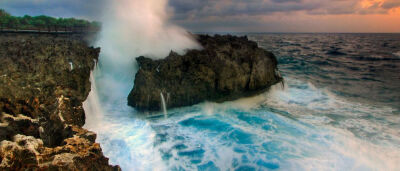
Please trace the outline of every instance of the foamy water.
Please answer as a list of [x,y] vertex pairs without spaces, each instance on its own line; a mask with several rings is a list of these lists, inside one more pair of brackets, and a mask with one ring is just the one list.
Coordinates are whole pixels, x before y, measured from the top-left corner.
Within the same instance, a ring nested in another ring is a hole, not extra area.
[[102,118],[101,124],[97,126],[89,126],[88,128],[98,133],[98,141],[112,164],[118,164],[125,170],[210,170],[245,169],[320,170],[394,170],[399,169],[397,163],[400,159],[400,148],[399,119],[394,116],[386,118],[382,117],[392,115],[393,110],[389,107],[374,107],[348,102],[332,95],[325,90],[317,89],[310,83],[289,78],[285,89],[278,85],[274,86],[271,91],[258,96],[220,104],[214,103],[205,103],[189,107],[170,110],[168,119],[161,116],[149,117],[140,115],[131,108],[126,106],[126,100],[122,99],[114,104],[103,104],[104,115],[88,116],[86,125],[92,125],[91,121],[99,122],[92,118]]
[[321,170],[400,170],[400,111],[398,105],[400,83],[398,75],[400,63],[394,56],[400,49],[399,35],[320,34],[316,35],[272,34],[251,35],[252,39],[257,41],[260,46],[275,53],[279,61],[279,66],[285,79],[285,87],[278,83],[267,92],[251,98],[245,98],[230,102],[218,103],[207,102],[192,106],[161,111],[152,116],[143,114],[128,106],[126,98],[133,86],[134,75],[137,69],[134,57],[145,55],[155,58],[164,57],[171,49],[181,53],[190,48],[200,48],[184,30],[169,23],[167,0],[151,0],[147,1],[131,0],[121,0],[107,5],[103,28],[95,45],[102,48],[98,64],[91,77],[92,90],[84,104],[86,116],[85,128],[97,133],[97,139],[111,164],[120,165],[123,170]]

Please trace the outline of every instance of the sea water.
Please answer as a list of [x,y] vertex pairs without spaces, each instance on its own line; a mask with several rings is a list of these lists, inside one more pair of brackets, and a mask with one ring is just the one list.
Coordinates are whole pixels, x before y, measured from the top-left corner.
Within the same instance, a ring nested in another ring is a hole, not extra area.
[[[85,111],[96,105],[101,106],[101,111],[87,112],[85,127],[97,133],[98,137],[96,141],[100,143],[105,155],[110,158],[110,163],[120,165],[123,170],[339,170],[400,170],[400,59],[396,54],[400,49],[400,34],[247,34],[249,38],[257,42],[259,46],[274,53],[279,61],[278,67],[284,78],[284,85],[280,84],[275,85],[268,91],[256,96],[223,103],[204,102],[196,105],[168,110],[168,116],[164,118],[163,111],[150,115],[143,114],[128,106],[126,98],[134,81],[127,83],[128,88],[116,89],[121,96],[110,100],[105,100],[99,93],[96,101],[91,104],[86,103]],[[102,86],[101,82],[106,76],[97,70],[92,78],[92,93]]]

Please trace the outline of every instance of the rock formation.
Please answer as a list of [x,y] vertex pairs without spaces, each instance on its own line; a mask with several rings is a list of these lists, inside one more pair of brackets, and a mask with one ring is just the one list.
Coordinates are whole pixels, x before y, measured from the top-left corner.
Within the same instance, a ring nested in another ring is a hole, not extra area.
[[221,36],[217,35],[213,37],[205,35],[199,35],[197,38],[204,49],[200,50],[190,50],[184,55],[180,55],[176,53],[172,52],[164,59],[160,60],[154,60],[142,56],[137,58],[139,69],[135,77],[134,86],[128,97],[128,104],[133,107],[139,110],[147,110],[152,111],[161,109],[161,96],[164,96],[166,106],[169,108],[191,105],[205,101],[214,101],[221,102],[227,100],[233,100],[245,96],[253,95],[265,90],[282,79],[277,70],[277,62],[276,58],[273,54],[258,47],[256,43],[248,40],[247,37],[225,36]]
[[109,166],[107,158],[103,154],[99,144],[95,143],[96,134],[82,128],[85,122],[85,114],[81,104],[88,95],[91,87],[89,79],[90,73],[96,62],[100,49],[88,47],[83,40],[83,36],[79,35],[22,34],[0,33],[0,158],[0,170],[120,170],[118,166]]

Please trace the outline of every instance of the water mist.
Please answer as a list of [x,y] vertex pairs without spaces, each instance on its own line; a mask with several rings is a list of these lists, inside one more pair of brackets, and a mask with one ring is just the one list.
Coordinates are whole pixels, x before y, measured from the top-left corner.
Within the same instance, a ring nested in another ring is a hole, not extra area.
[[[171,15],[167,0],[148,0],[144,1],[136,0],[122,0],[118,1],[109,1],[105,4],[104,15],[102,22],[102,28],[95,46],[101,47],[101,52],[98,67],[93,74],[93,82],[92,86],[98,86],[91,89],[97,91],[97,97],[101,99],[95,101],[112,101],[119,100],[126,97],[133,85],[134,74],[137,70],[135,57],[142,56],[142,55],[153,58],[162,58],[167,56],[171,50],[181,54],[188,49],[200,48],[200,45],[183,29],[168,22]],[[93,90],[87,101],[94,97],[94,91]],[[100,104],[96,110],[101,111]],[[91,108],[96,108],[92,105]]]
[[[118,1],[107,1],[104,5],[102,21],[102,28],[94,45],[101,48],[98,64],[91,76],[92,90],[84,104],[86,116],[86,123],[84,127],[98,133],[98,139],[102,139],[102,135],[113,134],[109,128],[113,125],[104,115],[110,114],[127,116],[131,116],[135,111],[127,106],[126,99],[129,92],[133,87],[134,75],[137,70],[135,57],[144,56],[156,59],[165,57],[172,51],[182,54],[189,49],[198,49],[202,47],[194,40],[188,32],[181,28],[170,23],[169,20],[172,11],[168,6],[168,0],[120,0]],[[110,162],[114,164],[119,164],[123,168],[127,168],[132,169],[133,162],[116,161],[111,159]],[[114,108],[117,108],[124,112],[117,112]]]
[[[132,80],[133,76],[136,71],[134,58],[143,55],[153,58],[162,58],[167,56],[171,50],[181,54],[187,49],[200,48],[199,44],[195,42],[188,32],[183,29],[168,22],[171,15],[167,0],[148,0],[144,1],[136,0],[121,0],[119,1],[107,1],[104,11],[104,16],[102,22],[102,29],[99,35],[99,39],[95,45],[101,47],[100,66],[102,74],[107,74],[109,78],[104,82],[102,81],[98,82],[110,90],[114,90],[116,85],[115,81],[122,82],[124,91],[120,91],[126,95],[127,90],[132,88]],[[107,97],[110,91],[103,91],[108,94],[101,94]],[[109,85],[108,79],[112,79],[112,85]],[[123,94],[117,94],[118,97]]]

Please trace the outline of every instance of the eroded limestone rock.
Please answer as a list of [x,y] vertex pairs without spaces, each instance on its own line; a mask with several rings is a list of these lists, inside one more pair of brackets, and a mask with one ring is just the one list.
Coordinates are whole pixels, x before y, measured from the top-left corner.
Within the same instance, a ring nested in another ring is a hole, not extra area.
[[217,35],[213,37],[205,35],[200,35],[197,39],[205,49],[199,50],[190,50],[184,55],[180,55],[176,53],[172,52],[164,59],[160,60],[154,60],[144,57],[138,57],[137,61],[140,67],[135,77],[134,88],[130,93],[128,99],[128,104],[133,107],[139,110],[161,110],[161,92],[165,99],[167,108],[191,105],[205,101],[215,101],[220,102],[228,100],[233,100],[245,96],[253,95],[265,90],[282,79],[277,70],[277,60],[273,54],[258,47],[256,43],[248,40],[247,37],[225,36],[221,36]]
[[94,68],[100,49],[88,47],[81,35],[13,34],[0,33],[0,159],[0,170],[119,170],[119,166],[110,166],[107,159],[103,154],[99,144],[95,143],[96,134],[81,128],[85,122],[85,116],[82,104],[90,92],[90,71]]

